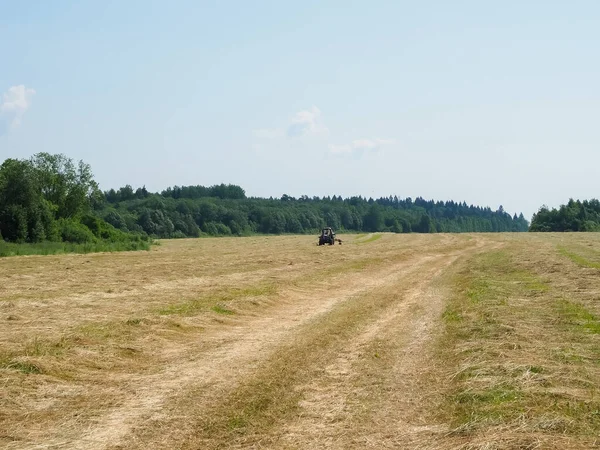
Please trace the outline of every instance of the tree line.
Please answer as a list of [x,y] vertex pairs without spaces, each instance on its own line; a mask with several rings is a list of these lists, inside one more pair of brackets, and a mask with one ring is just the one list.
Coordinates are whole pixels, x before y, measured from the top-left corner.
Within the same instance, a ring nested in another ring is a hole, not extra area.
[[244,190],[238,186],[221,184],[213,187],[195,186],[176,186],[168,188],[160,193],[150,193],[143,187],[135,190],[128,185],[117,190],[112,189],[104,193],[105,203],[97,210],[100,216],[118,229],[145,233],[162,238],[179,237],[246,235],[257,233],[271,234],[294,233],[313,233],[325,226],[330,226],[337,230],[355,232],[433,233],[440,232],[512,232],[527,231],[528,223],[522,215],[511,216],[500,207],[496,210],[469,205],[464,202],[425,200],[421,197],[400,199],[396,196],[368,199],[359,196],[346,198],[340,196],[310,197],[305,195],[297,198],[285,194],[279,198],[264,198],[246,197]]
[[51,241],[82,243],[121,242],[130,247],[143,246],[151,237],[168,238],[211,236],[240,236],[253,234],[314,233],[326,225],[340,231],[361,232],[427,233],[446,232],[527,232],[528,224],[523,215],[508,215],[501,206],[497,209],[468,205],[464,202],[426,200],[420,197],[415,199],[392,196],[375,199],[358,196],[346,198],[339,196],[310,197],[305,195],[297,198],[287,195],[276,198],[247,197],[242,187],[228,184],[209,186],[174,186],[154,194],[143,187],[135,189],[130,185],[102,192],[93,178],[91,167],[82,161],[76,163],[66,156],[40,153],[27,160],[6,159],[0,167],[0,238],[10,242],[34,242]]
[[102,219],[96,212],[105,201],[105,197],[94,180],[90,166],[82,161],[76,164],[64,155],[53,155],[46,153],[39,153],[27,160],[6,159],[0,167],[0,243],[4,241],[21,243],[64,242],[86,245],[89,250],[131,250],[149,247],[147,234],[117,229]]
[[600,203],[597,199],[585,200],[583,201],[570,199],[566,205],[562,205],[557,209],[554,208],[550,209],[546,206],[542,206],[532,219],[530,231],[543,232],[585,231],[600,231]]

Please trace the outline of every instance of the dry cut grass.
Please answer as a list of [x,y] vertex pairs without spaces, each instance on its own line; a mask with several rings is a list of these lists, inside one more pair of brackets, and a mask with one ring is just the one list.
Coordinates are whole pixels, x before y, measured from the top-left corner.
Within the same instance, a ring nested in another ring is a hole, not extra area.
[[594,234],[581,235],[529,235],[511,239],[504,248],[484,253],[464,263],[453,277],[454,293],[443,315],[447,327],[439,346],[439,359],[453,368],[447,375],[452,387],[446,392],[445,406],[442,418],[451,424],[452,434],[462,448],[590,448],[599,445],[600,427],[600,274],[596,265],[589,262],[600,259],[600,238]]
[[317,247],[315,237],[297,236],[165,241],[149,252],[108,254],[15,257],[0,261],[0,447],[5,448],[433,448],[594,448],[600,431],[600,280],[600,238],[595,235],[376,235],[342,236],[345,245]]
[[[165,241],[148,252],[105,254],[16,257],[0,261],[0,375],[2,382],[0,406],[0,447],[26,448],[38,445],[89,448],[101,448],[121,441],[139,427],[141,436],[154,415],[178,402],[186,390],[194,391],[202,381],[211,379],[224,390],[236,389],[242,373],[255,371],[254,351],[266,356],[287,339],[310,343],[306,350],[310,355],[315,336],[290,333],[361,291],[375,288],[387,272],[391,274],[414,259],[456,251],[473,245],[468,239],[448,236],[387,236],[361,245],[352,245],[353,237],[344,238],[343,246],[317,247],[315,237],[267,237]],[[220,408],[207,399],[205,409]],[[304,354],[296,349],[293,357]],[[173,409],[174,418],[182,412]]]

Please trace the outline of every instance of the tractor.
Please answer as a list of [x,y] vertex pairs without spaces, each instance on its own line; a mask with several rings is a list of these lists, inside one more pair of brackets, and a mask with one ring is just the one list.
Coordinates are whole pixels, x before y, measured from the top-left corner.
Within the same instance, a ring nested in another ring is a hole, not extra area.
[[326,227],[324,228],[323,228],[320,237],[319,235],[319,240],[318,244],[319,246],[324,245],[334,245],[336,241],[337,241],[341,246],[342,242],[340,239],[336,239],[335,234],[335,233],[331,227]]

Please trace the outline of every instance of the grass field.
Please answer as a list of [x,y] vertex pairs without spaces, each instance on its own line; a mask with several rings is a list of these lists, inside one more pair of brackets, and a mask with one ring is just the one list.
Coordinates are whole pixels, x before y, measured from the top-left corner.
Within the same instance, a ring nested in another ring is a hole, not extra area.
[[595,448],[600,444],[600,253],[600,234],[579,234],[343,235],[344,245],[317,247],[315,237],[300,236],[167,240],[145,252],[18,256],[0,259],[0,447],[9,449],[42,448],[114,449],[119,448],[316,448],[437,448],[454,449]]
[[4,257],[30,255],[49,255],[71,253],[79,253],[84,254],[98,252],[111,252],[141,250],[149,250],[152,242],[140,240],[138,241],[133,240],[129,241],[105,242],[101,242],[79,244],[66,242],[49,242],[49,241],[37,243],[16,243],[6,242],[0,238],[0,257]]

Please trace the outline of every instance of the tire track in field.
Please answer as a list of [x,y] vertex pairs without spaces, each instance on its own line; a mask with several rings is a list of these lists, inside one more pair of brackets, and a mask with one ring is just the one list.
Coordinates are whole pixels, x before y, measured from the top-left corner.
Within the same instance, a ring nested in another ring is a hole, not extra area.
[[[78,429],[66,430],[45,447],[86,449],[148,447],[158,448],[169,445],[176,438],[194,432],[186,426],[186,411],[177,411],[177,417],[165,417],[170,411],[165,406],[174,399],[183,395],[192,388],[202,394],[194,400],[207,406],[218,404],[220,399],[253,373],[263,360],[275,351],[279,344],[293,338],[295,332],[303,325],[356,295],[366,295],[387,285],[395,286],[399,279],[408,278],[432,262],[447,260],[448,254],[433,255],[421,254],[386,267],[351,275],[336,277],[334,285],[314,289],[282,288],[282,303],[266,311],[266,316],[244,318],[245,322],[233,328],[217,329],[203,335],[200,350],[194,346],[166,349],[170,364],[158,375],[135,375],[124,381],[129,395],[109,413],[100,417],[85,430]],[[153,431],[154,424],[158,421],[165,425]]]
[[400,277],[377,295],[395,295],[395,301],[342,347],[338,349],[338,356],[324,368],[320,377],[313,379],[303,388],[306,393],[298,415],[275,431],[267,448],[300,448],[304,449],[339,448],[414,448],[423,435],[436,434],[446,429],[442,424],[428,424],[422,415],[424,409],[420,376],[426,371],[427,348],[442,312],[443,296],[433,286],[441,274],[460,256],[462,252],[430,260],[429,266],[421,266],[406,277]]
[[[218,390],[218,397],[211,397],[209,392],[191,391],[188,395],[193,401],[188,400],[179,405],[179,410],[190,409],[195,411],[175,423],[163,426],[166,431],[179,428],[176,433],[166,436],[145,436],[144,441],[149,441],[158,448],[166,446],[195,449],[231,448],[280,448],[280,443],[270,447],[273,439],[261,426],[254,430],[256,423],[267,423],[266,428],[270,429],[270,419],[278,421],[277,414],[271,418],[272,412],[263,409],[262,403],[273,404],[286,403],[289,396],[293,396],[304,387],[296,383],[303,377],[311,377],[310,373],[320,369],[319,362],[330,357],[332,348],[331,343],[338,340],[337,336],[344,334],[378,310],[381,301],[370,304],[371,295],[377,295],[395,280],[406,277],[437,260],[441,256],[421,255],[407,263],[394,265],[385,270],[368,276],[378,278],[379,282],[371,281],[368,288],[353,290],[340,297],[326,310],[314,315],[304,315],[304,320],[296,327],[278,338],[257,363],[257,370],[243,373],[237,373],[237,385],[233,385],[227,390]],[[249,429],[240,433],[229,427],[240,420],[245,423],[245,412],[254,410],[258,404],[257,416],[248,418]],[[259,393],[272,384],[278,385],[280,389],[266,395]],[[294,299],[294,303],[301,303],[305,296]],[[201,409],[195,408],[195,402],[205,406]],[[188,426],[188,430],[181,430],[182,426]]]
[[[291,288],[282,294],[286,298],[285,305],[277,310],[269,311],[270,315],[254,318],[235,329],[218,330],[207,337],[210,350],[185,357],[182,349],[171,349],[173,363],[158,375],[132,377],[127,383],[132,396],[95,424],[82,436],[69,442],[66,447],[88,449],[116,446],[134,428],[161,417],[161,408],[166,401],[191,385],[206,386],[207,397],[216,392],[222,393],[234,387],[237,379],[245,377],[280,342],[296,328],[317,315],[325,313],[336,304],[358,294],[370,291],[387,283],[401,271],[426,263],[430,257],[421,255],[415,260],[402,261],[375,273],[370,272],[367,277],[345,277],[334,286],[328,287],[326,296],[322,297],[323,293],[313,290],[302,290]],[[209,397],[198,401],[210,402]],[[184,358],[183,362],[176,362],[180,358]]]

